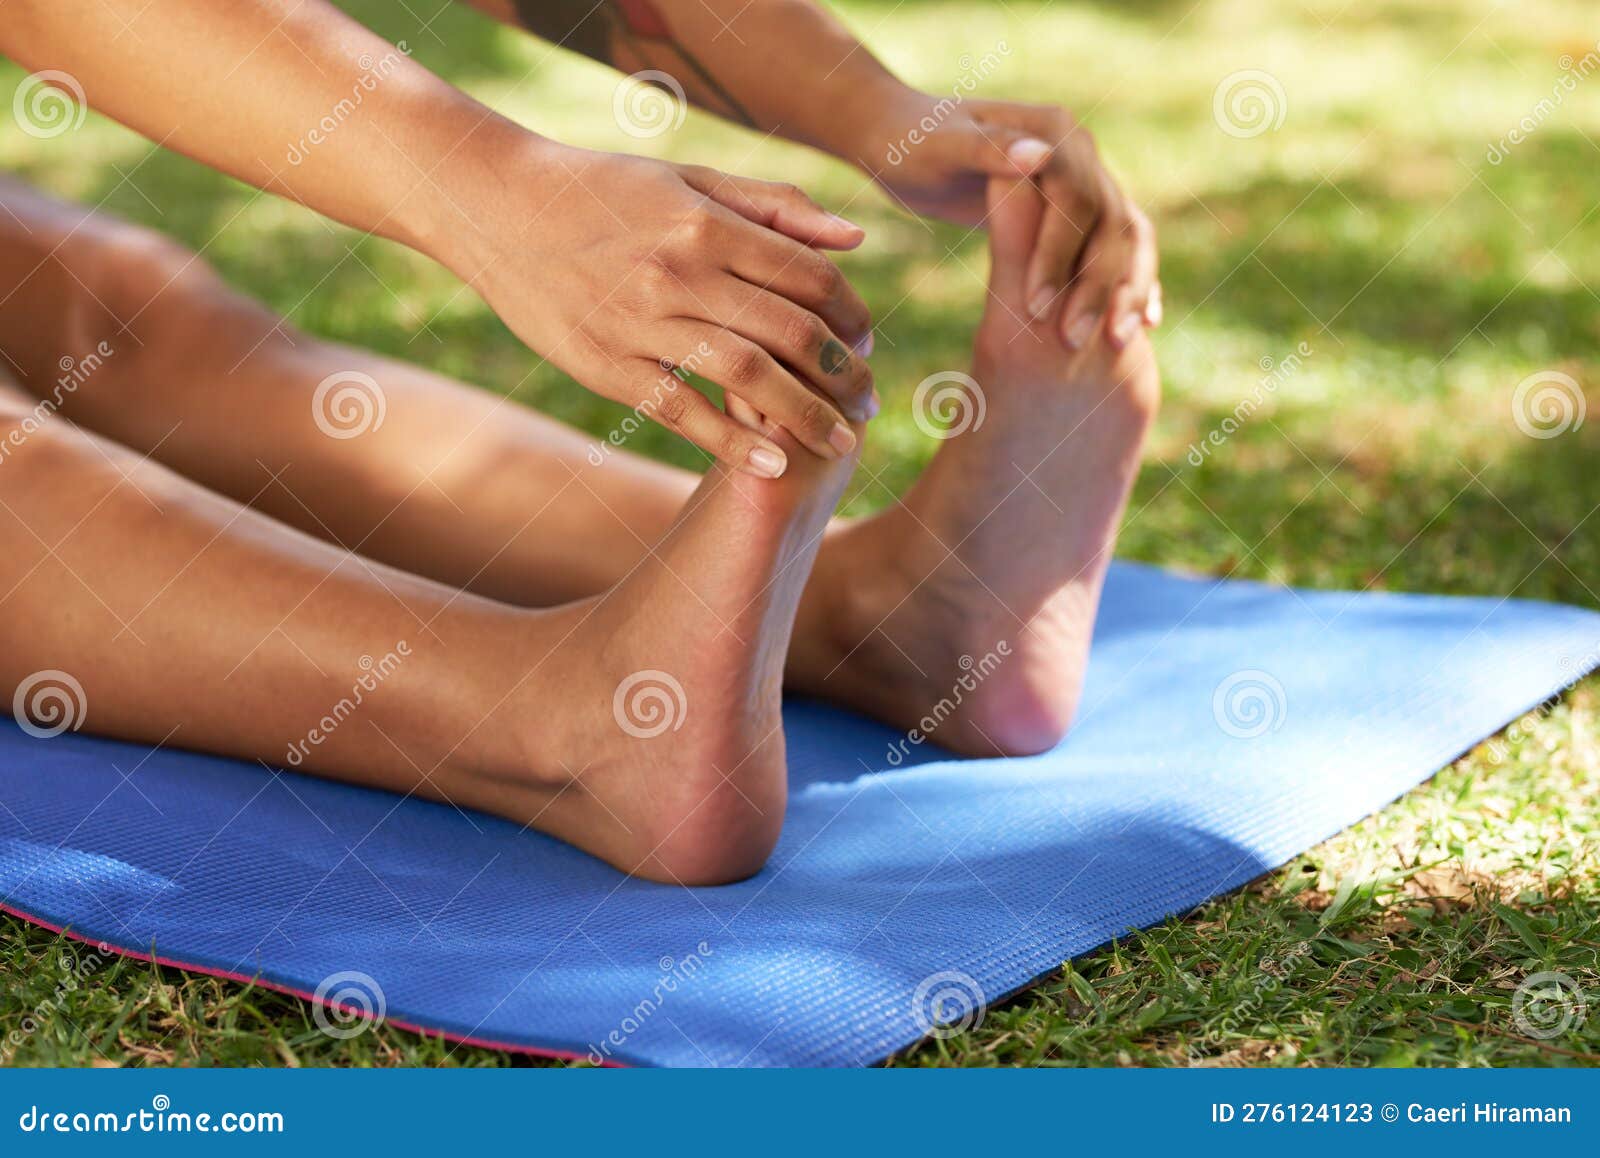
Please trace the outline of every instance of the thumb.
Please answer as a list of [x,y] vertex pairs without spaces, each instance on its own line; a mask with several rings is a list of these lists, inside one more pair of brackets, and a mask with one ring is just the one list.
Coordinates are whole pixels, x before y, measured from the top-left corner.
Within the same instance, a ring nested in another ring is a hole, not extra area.
[[1044,206],[1041,192],[1030,179],[1011,177],[990,177],[987,188],[987,225],[989,234],[991,262],[990,281],[991,291],[1020,314],[1026,315],[1027,277],[1028,264],[1040,227]]

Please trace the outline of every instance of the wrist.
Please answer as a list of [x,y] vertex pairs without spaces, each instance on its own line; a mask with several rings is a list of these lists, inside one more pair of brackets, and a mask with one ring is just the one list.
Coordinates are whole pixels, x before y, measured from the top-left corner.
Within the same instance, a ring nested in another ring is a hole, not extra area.
[[845,118],[849,132],[844,151],[835,153],[870,176],[877,176],[887,167],[897,165],[907,151],[906,137],[933,111],[933,103],[929,96],[889,75],[874,91],[870,99],[871,115]]
[[472,102],[471,106],[442,130],[438,148],[421,150],[432,162],[421,161],[417,187],[396,212],[398,240],[436,260],[474,287],[497,258],[504,253],[508,228],[519,233],[544,204],[540,191],[551,173],[558,172],[557,154],[568,149]]

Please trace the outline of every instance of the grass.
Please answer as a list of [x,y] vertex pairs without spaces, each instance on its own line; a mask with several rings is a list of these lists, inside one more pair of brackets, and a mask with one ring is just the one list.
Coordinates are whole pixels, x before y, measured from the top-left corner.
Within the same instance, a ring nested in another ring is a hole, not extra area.
[[[966,54],[1013,47],[982,95],[1059,100],[1080,111],[1160,227],[1169,321],[1158,337],[1167,400],[1121,542],[1124,556],[1215,573],[1312,586],[1512,595],[1600,607],[1599,420],[1544,440],[1521,434],[1512,416],[1515,385],[1539,370],[1593,383],[1600,360],[1600,298],[1582,276],[1600,265],[1600,216],[1589,175],[1600,157],[1600,74],[1579,82],[1550,116],[1535,111],[1573,61],[1595,48],[1589,9],[1575,0],[1533,6],[1322,0],[1266,8],[1240,0],[1040,4],[852,2],[840,11],[906,77],[947,92]],[[1241,892],[1075,962],[960,1036],[919,1047],[896,1064],[1246,1064],[1559,1065],[1600,1060],[1600,683],[1591,679],[1382,812]],[[41,142],[0,125],[0,166],[201,246],[219,270],[310,329],[416,360],[515,397],[598,433],[624,413],[541,366],[484,308],[423,259],[269,200],[93,117],[73,135]],[[320,1034],[305,1003],[239,985],[114,960],[58,1001],[58,982],[81,974],[84,950],[10,919],[0,920],[0,1057],[21,1064],[510,1064],[505,1054],[452,1047],[386,1026],[345,1042]],[[900,217],[854,173],[812,155],[692,117],[680,131],[644,144],[663,154],[801,183],[869,227],[869,245],[843,262],[880,322],[875,368],[886,401],[867,458],[884,483],[858,500],[868,509],[909,483],[935,447],[910,421],[910,390],[930,371],[962,367],[981,292],[982,238]],[[546,53],[438,0],[395,6],[364,0],[350,7],[432,66],[527,123],[583,145],[639,148],[611,123],[611,83],[600,68]],[[1269,71],[1283,90],[1281,127],[1246,140],[1223,134],[1212,114],[1220,79],[1243,68]],[[1549,1040],[1521,1033],[1509,1007],[1522,978],[1561,970],[1589,992],[1589,1013]],[[1303,343],[1310,349],[1258,413],[1195,467],[1188,452]],[[692,466],[695,453],[655,430],[632,446]],[[1536,128],[1497,165],[1485,155],[1525,115]],[[5,65],[0,92],[22,75]]]

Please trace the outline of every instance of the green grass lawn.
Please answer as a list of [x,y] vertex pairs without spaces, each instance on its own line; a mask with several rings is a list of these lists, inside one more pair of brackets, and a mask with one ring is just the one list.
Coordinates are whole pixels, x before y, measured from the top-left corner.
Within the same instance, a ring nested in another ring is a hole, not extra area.
[[[1583,280],[1600,266],[1600,68],[1564,89],[1563,71],[1596,50],[1592,5],[1570,0],[1501,7],[1486,0],[1306,0],[1270,6],[1240,0],[1007,3],[855,0],[840,11],[896,69],[931,90],[949,90],[967,55],[1011,47],[981,95],[1058,100],[1081,112],[1161,230],[1168,322],[1158,336],[1167,400],[1121,540],[1125,557],[1281,584],[1522,596],[1600,607],[1600,408],[1582,426],[1542,439],[1519,430],[1512,396],[1537,371],[1593,383],[1600,368],[1600,296]],[[987,1015],[976,1029],[896,1059],[910,1065],[1075,1064],[1556,1065],[1600,1062],[1600,680],[1592,678],[1367,821],[1237,894],[1082,959]],[[602,434],[624,414],[542,365],[477,301],[427,261],[252,192],[93,117],[73,134],[36,141],[0,118],[0,168],[176,235],[304,328],[429,364]],[[61,979],[83,975],[84,950],[11,919],[0,919],[0,1059],[22,1064],[509,1064],[507,1055],[445,1044],[385,1026],[343,1042],[318,1032],[306,1004],[249,987],[115,960],[61,995]],[[910,390],[931,371],[964,366],[985,270],[982,238],[900,216],[856,174],[819,157],[692,116],[682,129],[643,144],[664,155],[801,183],[869,228],[868,244],[842,261],[879,320],[876,375],[885,400],[866,457],[883,482],[856,500],[869,510],[909,483],[936,447],[911,421]],[[429,64],[501,109],[574,144],[639,148],[611,122],[611,83],[604,71],[504,33],[440,0],[349,5]],[[1510,1012],[1517,983],[1540,971],[1562,971],[1588,992],[1589,1010],[1552,1038],[1527,1037]],[[1280,126],[1248,138],[1222,132],[1212,104],[1222,78],[1247,68],[1271,74]],[[1308,351],[1259,412],[1195,467],[1188,451],[1301,346]],[[658,430],[629,445],[688,465],[700,456]],[[1534,129],[1497,164],[1487,154],[1525,116]],[[0,99],[22,72],[0,65]]]

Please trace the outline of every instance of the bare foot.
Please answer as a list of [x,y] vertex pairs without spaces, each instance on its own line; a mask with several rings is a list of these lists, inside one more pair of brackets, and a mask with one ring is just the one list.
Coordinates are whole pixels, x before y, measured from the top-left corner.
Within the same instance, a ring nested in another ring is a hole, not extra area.
[[683,884],[717,884],[745,877],[760,869],[778,838],[786,800],[785,748],[781,717],[782,672],[798,603],[829,518],[854,467],[854,455],[826,463],[778,432],[791,466],[781,478],[767,481],[713,467],[665,537],[631,575],[602,597],[540,613],[524,685],[511,702],[526,746],[514,773],[500,782],[491,809],[562,837],[637,876]]
[[981,395],[968,394],[961,420],[903,502],[870,519],[840,525],[831,533],[817,564],[817,594],[808,601],[789,670],[791,687],[861,708],[958,753],[978,755],[1027,755],[1055,746],[1065,733],[1077,704],[1103,577],[1160,392],[1155,362],[1141,333],[1119,354],[1102,337],[1078,354],[1067,354],[1044,326],[1029,324],[1024,292],[1025,265],[1043,206],[1033,185],[996,181],[990,188],[991,283],[987,309],[978,333],[972,375]]
[[[360,600],[316,621],[301,637],[313,652],[366,636],[393,615],[394,601],[415,600],[421,631],[405,675],[422,687],[422,709],[381,718],[386,758],[402,762],[397,774],[317,744],[303,770],[413,792],[494,813],[561,837],[628,872],[667,882],[715,885],[758,871],[779,836],[786,798],[785,746],[781,723],[781,674],[797,609],[825,528],[854,465],[854,454],[826,463],[781,432],[773,436],[788,456],[788,469],[775,481],[711,469],[649,554],[604,595],[545,609],[518,609],[459,594],[434,607],[435,590],[408,576],[390,576],[381,589],[353,588]],[[293,344],[266,310],[238,302],[205,267],[167,240],[49,199],[0,177],[0,253],[0,297],[27,279],[26,311],[0,310],[0,348],[28,352],[27,379],[53,382],[60,351],[88,352],[104,337],[112,348],[103,374],[141,383],[183,370],[221,384],[246,351],[269,341]],[[197,329],[195,309],[150,308],[178,277],[191,282],[177,303],[214,297],[223,305]],[[182,480],[157,472],[167,509],[203,504]],[[198,747],[255,756],[257,738],[216,740],[190,722]],[[261,556],[285,582],[301,580],[304,560],[286,548]],[[153,427],[134,440],[165,443],[171,411],[143,406]],[[35,404],[0,381],[0,405],[18,422]],[[260,753],[279,753],[276,718],[265,722]],[[89,391],[67,398],[73,419],[85,414]],[[383,577],[382,568],[346,559],[349,569]],[[126,397],[102,391],[105,406],[127,407]],[[384,691],[393,703],[407,695],[396,680]],[[51,341],[24,341],[30,330],[55,334]],[[297,608],[312,598],[280,596],[284,605]],[[179,349],[188,367],[161,363]],[[84,277],[96,292],[70,291]],[[253,534],[275,541],[281,528]],[[213,533],[197,520],[202,543]],[[292,739],[303,725],[283,724]]]

